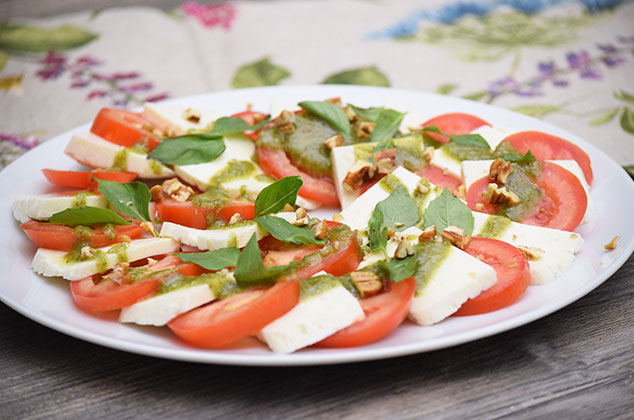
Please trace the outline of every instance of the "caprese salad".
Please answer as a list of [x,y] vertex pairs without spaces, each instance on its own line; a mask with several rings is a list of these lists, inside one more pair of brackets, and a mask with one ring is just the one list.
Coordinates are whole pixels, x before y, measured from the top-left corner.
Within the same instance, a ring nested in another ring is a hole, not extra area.
[[[592,218],[592,168],[587,154],[575,144],[550,134],[533,131],[510,132],[471,114],[453,113],[421,119],[412,114],[382,106],[362,108],[335,98],[322,101],[308,100],[269,115],[249,109],[226,117],[214,110],[147,103],[142,113],[102,108],[88,132],[73,135],[64,152],[87,167],[83,172],[46,168],[42,173],[49,183],[68,188],[64,193],[15,197],[11,212],[37,248],[31,267],[37,274],[68,279],[74,305],[88,313],[119,311],[119,322],[166,327],[190,346],[224,349],[244,338],[255,335],[275,352],[290,353],[306,347],[349,347],[365,345],[384,338],[408,319],[424,328],[451,316],[470,316],[498,310],[515,303],[530,286],[554,281],[572,264],[584,241],[575,229]],[[331,217],[317,218],[310,212],[324,205]]]

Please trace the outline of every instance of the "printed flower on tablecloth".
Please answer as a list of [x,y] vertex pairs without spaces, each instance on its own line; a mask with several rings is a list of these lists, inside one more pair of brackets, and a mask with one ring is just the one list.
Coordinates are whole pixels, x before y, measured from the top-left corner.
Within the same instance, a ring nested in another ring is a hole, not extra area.
[[193,17],[206,27],[214,27],[219,26],[227,30],[229,30],[237,14],[237,5],[229,3],[213,4],[203,4],[193,1],[187,1],[181,5],[179,9],[184,15]]
[[10,163],[26,151],[31,149],[39,144],[41,141],[32,135],[18,135],[0,132],[0,168],[2,168]]

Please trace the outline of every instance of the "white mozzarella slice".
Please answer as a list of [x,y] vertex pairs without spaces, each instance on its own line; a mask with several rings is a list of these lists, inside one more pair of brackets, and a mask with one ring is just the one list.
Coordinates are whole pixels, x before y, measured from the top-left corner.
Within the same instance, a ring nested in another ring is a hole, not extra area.
[[461,161],[457,159],[448,153],[444,147],[440,147],[434,151],[434,155],[430,162],[430,163],[434,165],[459,178],[460,178],[461,174]]
[[[371,217],[377,203],[388,197],[390,193],[383,187],[381,181],[369,189],[345,209],[340,213],[343,217],[343,223],[347,224],[353,230],[365,230]],[[410,193],[412,193],[422,178],[402,167],[399,167],[389,175],[397,178]],[[437,192],[435,188],[432,188],[426,197],[425,206],[436,196]]]
[[45,194],[41,195],[17,196],[12,203],[12,213],[15,219],[22,223],[29,221],[31,218],[38,219],[45,219],[60,211],[70,208],[85,206],[104,208],[108,208],[108,201],[104,196],[95,194],[77,195]]
[[[46,276],[59,276],[69,280],[79,280],[105,271],[114,267],[118,262],[123,261],[131,262],[152,256],[170,253],[179,250],[180,244],[175,240],[168,238],[150,238],[131,241],[121,250],[123,243],[97,249],[104,253],[102,258],[94,258],[81,261],[66,261],[67,252],[40,248],[37,251],[32,262],[32,269],[37,273]],[[107,253],[114,246],[117,252]]]
[[108,141],[92,133],[82,133],[73,135],[64,152],[71,157],[81,163],[94,168],[111,168],[116,163],[121,164],[126,171],[138,174],[140,178],[165,178],[174,175],[174,172],[161,163],[152,159],[147,159],[147,154],[139,153]]
[[[151,120],[156,120],[168,125],[172,132],[176,135],[182,135],[192,130],[203,130],[207,129],[211,123],[221,116],[214,108],[204,107],[194,107],[152,103],[145,103],[143,113],[148,116]],[[199,122],[194,122],[185,118],[186,114],[186,110],[190,108],[201,116]]]
[[448,254],[422,288],[417,290],[410,307],[409,318],[418,324],[426,326],[439,322],[457,311],[468,299],[476,297],[483,291],[494,285],[497,281],[495,270],[490,266],[455,247],[451,246]]
[[[575,160],[547,160],[550,162],[559,165],[573,174],[580,182],[586,192],[587,200],[587,204],[586,209],[582,223],[586,223],[592,220],[594,212],[594,205],[590,193],[590,188],[580,167]],[[488,176],[492,160],[476,160],[472,161],[462,161],[462,179],[467,191],[473,183],[485,176]]]
[[235,246],[241,248],[245,246],[253,234],[257,235],[258,240],[266,235],[266,231],[254,222],[248,222],[236,227],[229,227],[214,229],[197,229],[176,224],[169,222],[164,222],[160,232],[161,236],[169,237],[182,242],[184,244],[192,246],[202,250],[215,250],[231,246]]
[[[543,284],[551,281],[560,275],[571,266],[575,259],[575,254],[582,248],[583,240],[579,234],[566,231],[511,222],[510,226],[494,236],[494,238],[508,243],[515,246],[534,247],[541,249],[545,253],[537,259],[529,262],[531,278],[531,284]],[[474,218],[474,235],[481,233],[486,222],[490,216],[479,212],[473,212]]]
[[165,325],[172,319],[181,314],[214,300],[215,296],[208,285],[203,284],[185,288],[151,297],[140,301],[128,307],[122,309],[119,318],[120,322],[134,323],[142,325],[148,325],[161,326]]
[[474,134],[478,134],[482,136],[487,142],[492,150],[496,149],[499,144],[507,137],[514,132],[501,128],[484,125],[482,126],[477,128],[470,133]]
[[363,318],[364,313],[357,299],[339,284],[317,295],[301,301],[290,311],[262,329],[258,335],[275,353],[290,353],[318,342],[325,338]]
[[349,191],[343,187],[343,182],[350,168],[356,162],[355,151],[355,145],[345,146],[337,147],[332,150],[331,156],[335,186],[342,209],[346,209],[359,195],[357,191]]

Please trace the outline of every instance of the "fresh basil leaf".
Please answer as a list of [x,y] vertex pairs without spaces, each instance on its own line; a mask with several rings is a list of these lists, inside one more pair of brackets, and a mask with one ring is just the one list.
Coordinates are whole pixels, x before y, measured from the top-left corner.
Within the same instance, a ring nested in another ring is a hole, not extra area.
[[388,261],[383,261],[380,263],[383,268],[387,269],[390,275],[391,280],[396,283],[406,279],[414,275],[417,268],[417,255],[415,254],[402,259],[392,259]]
[[345,114],[341,107],[332,103],[323,101],[304,101],[297,104],[302,108],[317,116],[325,121],[335,130],[349,137],[351,136],[351,126],[347,116]]
[[295,205],[297,194],[303,182],[299,176],[291,176],[280,179],[264,188],[259,194],[255,202],[255,217],[267,214],[279,212],[287,202],[288,204]]
[[149,203],[151,198],[151,194],[148,188],[144,183],[136,181],[127,183],[121,183],[112,181],[98,180],[98,191],[105,196],[108,200],[116,209],[122,213],[138,220],[147,221],[151,221],[149,213]]
[[368,157],[367,160],[372,163],[374,163],[374,157],[376,153],[386,150],[391,149],[396,147],[393,139],[389,138],[378,143],[372,152]]
[[81,225],[84,226],[91,226],[109,223],[119,225],[128,225],[132,223],[125,219],[118,214],[108,209],[86,206],[87,207],[75,208],[69,208],[54,214],[48,219],[48,222],[59,225],[63,225],[73,227]]
[[223,117],[218,119],[214,122],[212,130],[209,134],[221,135],[246,131],[255,131],[260,129],[271,119],[270,115],[267,115],[264,120],[252,126],[250,125],[240,117]]
[[236,265],[240,254],[240,251],[235,247],[229,247],[216,250],[194,253],[175,253],[174,255],[178,256],[183,262],[191,262],[209,270],[220,270],[224,268],[231,267]]
[[481,135],[477,134],[452,135],[451,135],[442,134],[450,137],[451,141],[460,145],[476,147],[490,149],[490,145],[488,143]]
[[462,228],[466,234],[470,235],[473,231],[474,227],[474,218],[472,212],[463,201],[452,195],[446,187],[442,192],[440,196],[433,200],[426,209],[423,216],[423,225],[425,229],[431,226],[436,226],[437,232],[442,232],[448,225],[454,225]]
[[375,127],[370,136],[370,141],[381,141],[391,139],[398,130],[402,120],[405,114],[391,109],[384,109],[377,118]]
[[438,134],[442,134],[442,133],[438,128],[437,126],[431,125],[432,126],[423,127],[422,129],[423,133],[428,132],[433,132]]
[[266,285],[274,283],[276,277],[291,270],[293,265],[277,266],[268,268],[264,267],[256,235],[253,234],[246,246],[243,249],[238,258],[234,275],[236,280],[239,285],[244,286]]
[[397,223],[403,223],[397,229],[401,230],[414,225],[419,221],[419,215],[418,208],[410,195],[404,186],[398,185],[386,199],[377,203],[372,216],[369,222],[369,237],[370,241],[369,245],[371,250],[381,249],[385,249],[387,241],[387,229],[393,226]]
[[315,237],[315,232],[310,229],[295,226],[284,219],[275,216],[265,215],[255,219],[256,222],[266,230],[274,237],[279,240],[290,243],[303,245],[312,244],[322,244],[326,242],[324,240],[320,240]]
[[210,162],[220,156],[225,151],[225,145],[221,135],[216,134],[204,133],[196,133],[182,136],[168,138],[164,140],[149,153],[148,157],[166,164],[179,165],[186,165]]
[[532,162],[536,160],[536,158],[529,149],[523,156],[519,157],[511,156],[513,155],[504,156],[503,159],[511,162],[520,163],[525,163]]
[[379,116],[386,108],[381,107],[367,108],[369,109],[360,108],[350,104],[349,106],[353,109],[356,114],[362,118],[368,120],[375,123]]

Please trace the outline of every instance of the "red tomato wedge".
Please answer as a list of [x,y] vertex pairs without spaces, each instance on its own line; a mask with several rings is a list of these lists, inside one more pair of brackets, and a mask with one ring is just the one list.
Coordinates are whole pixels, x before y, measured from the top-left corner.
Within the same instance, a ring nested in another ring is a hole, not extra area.
[[[467,134],[479,127],[485,125],[490,125],[489,123],[473,115],[464,113],[447,113],[435,117],[423,123],[422,127],[436,126],[442,133],[453,135]],[[450,138],[437,133],[430,132],[424,133],[439,143],[444,143],[449,142]]]
[[530,282],[530,269],[527,261],[517,248],[507,243],[498,240],[474,237],[465,249],[466,252],[494,268],[496,272],[497,282],[490,288],[486,290],[476,297],[465,302],[454,315],[456,316],[475,315],[494,311],[508,306],[517,301],[526,290]]
[[428,164],[422,169],[415,171],[416,174],[426,179],[431,183],[441,188],[447,188],[452,194],[462,185],[462,181],[457,177],[446,172],[439,167],[431,164]]
[[95,119],[90,130],[93,133],[113,143],[126,147],[130,147],[137,143],[146,143],[149,152],[160,142],[153,133],[147,129],[148,125],[154,126],[151,121],[142,114],[124,110],[107,108],[102,108]]
[[411,277],[398,283],[390,283],[390,290],[375,296],[359,300],[365,314],[365,318],[330,336],[314,345],[318,347],[338,348],[345,347],[354,347],[369,344],[383,338],[399,326],[407,316],[416,288],[415,278]]
[[77,234],[73,228],[49,223],[31,220],[19,225],[26,234],[37,247],[69,252],[77,241],[81,239],[88,241],[89,245],[94,248],[104,247],[121,241],[121,236],[125,235],[131,239],[138,238],[143,232],[141,228],[138,224],[124,225],[119,225],[115,226],[114,236],[111,240],[101,227],[90,228],[93,233],[88,237],[83,237]]
[[588,184],[592,184],[593,180],[593,174],[589,156],[578,146],[566,140],[556,136],[541,132],[535,131],[526,131],[513,134],[503,140],[508,143],[516,149],[519,153],[524,154],[530,150],[533,155],[539,160],[576,160],[583,172]]
[[[239,117],[243,119],[246,123],[252,126],[259,123],[265,119],[266,114],[260,112],[252,111],[244,111],[231,115],[231,117]],[[258,139],[260,130],[254,131],[244,131],[243,134],[251,140],[255,142]]]
[[80,188],[88,188],[97,189],[97,179],[112,181],[123,183],[130,182],[137,178],[137,174],[125,172],[103,171],[70,171],[47,169],[42,169],[43,173],[49,182],[56,185]]
[[299,277],[293,277],[278,281],[275,285],[267,289],[259,288],[253,289],[220,301],[211,303],[183,314],[173,319],[167,324],[174,334],[186,342],[197,347],[214,348],[229,344],[255,333],[271,322],[290,311],[299,301]]
[[264,173],[271,175],[278,179],[288,176],[301,176],[303,183],[299,191],[299,195],[307,199],[329,206],[339,206],[339,202],[334,183],[330,179],[316,178],[302,171],[293,165],[283,150],[276,150],[258,146],[256,150],[258,162]]
[[[544,192],[541,202],[537,204],[535,210],[523,219],[518,221],[526,224],[570,231],[574,230],[582,222],[587,206],[587,196],[585,190],[578,179],[572,173],[560,166],[549,162],[542,162],[542,171],[534,183]],[[490,182],[489,177],[485,176],[472,184],[467,192],[467,203],[470,209],[475,210],[478,203],[483,205],[482,211],[489,214],[497,213],[498,206],[483,201],[481,197],[482,193]]]
[[184,202],[168,199],[164,199],[163,201],[156,203],[156,208],[158,216],[161,220],[178,224],[198,229],[206,229],[208,224],[207,218],[207,214],[214,213],[226,221],[230,220],[235,213],[239,213],[244,220],[251,220],[254,216],[254,204],[249,202],[242,202],[236,201],[219,209],[195,206],[191,201]]

